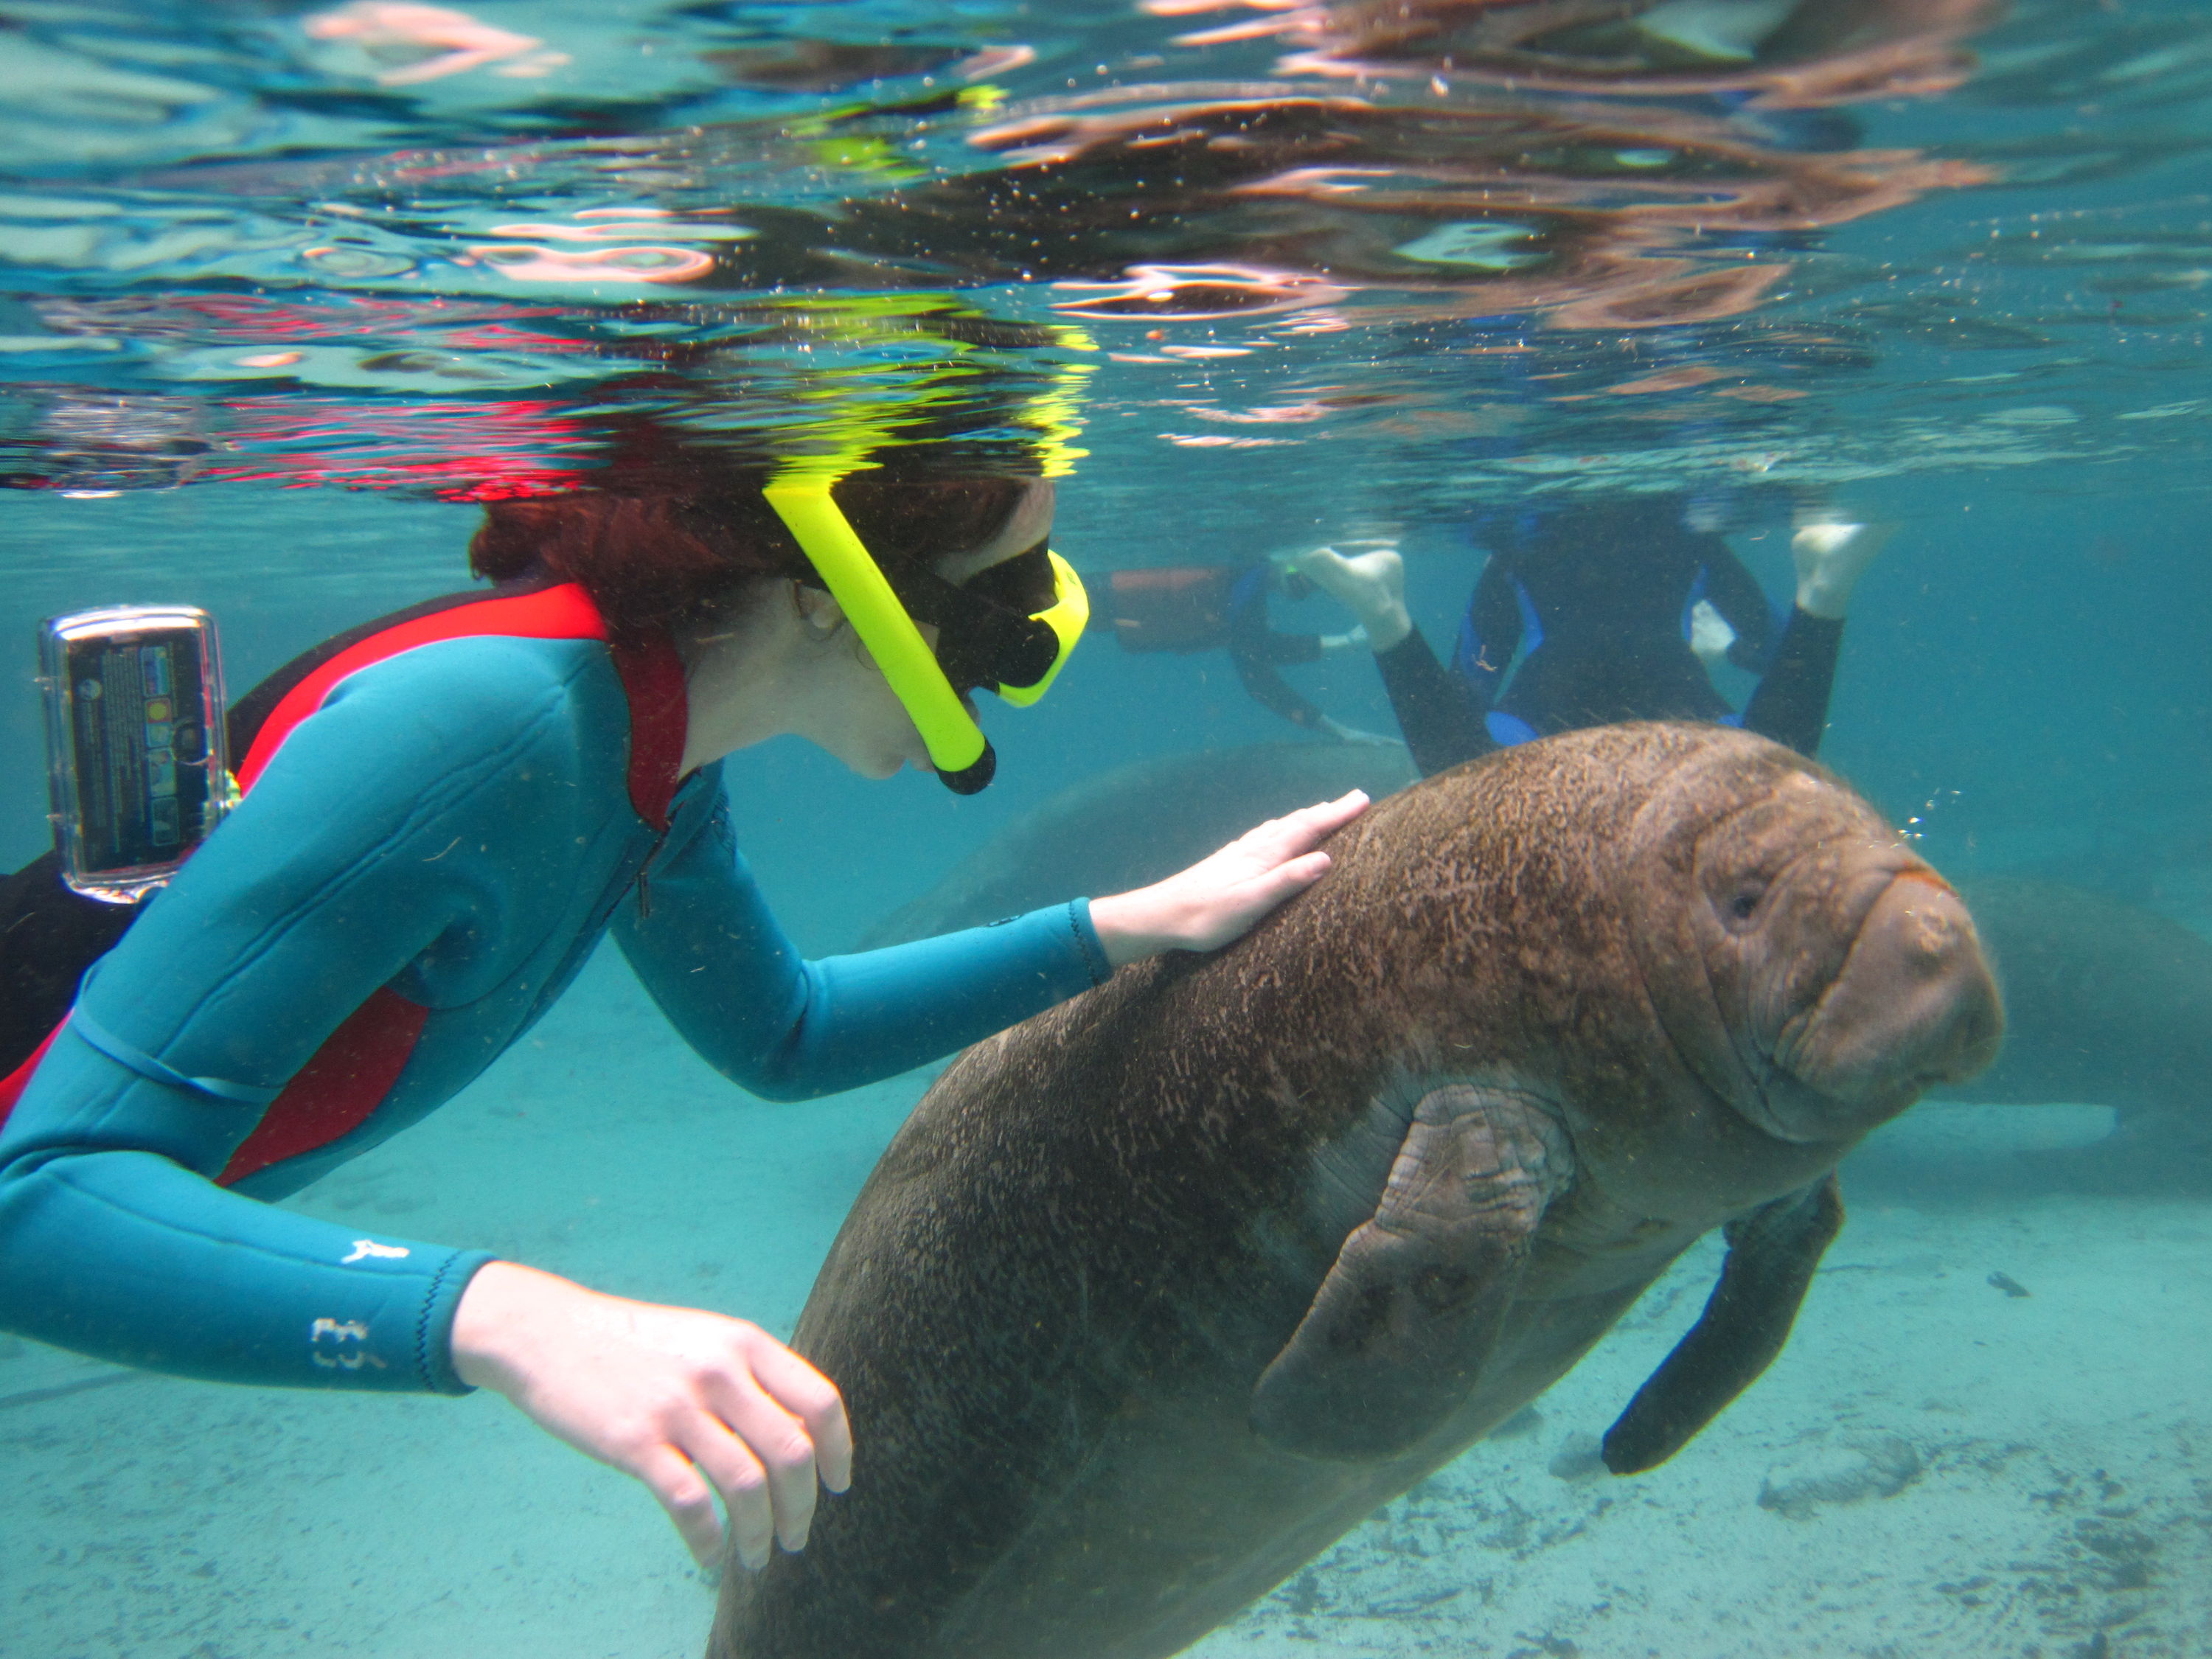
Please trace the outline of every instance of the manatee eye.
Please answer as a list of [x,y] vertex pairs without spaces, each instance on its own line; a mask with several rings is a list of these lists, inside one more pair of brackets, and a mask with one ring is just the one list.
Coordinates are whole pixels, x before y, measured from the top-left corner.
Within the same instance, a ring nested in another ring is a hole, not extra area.
[[1739,886],[1729,901],[1726,907],[1729,915],[1737,923],[1749,922],[1755,915],[1766,890],[1765,883],[1751,880]]

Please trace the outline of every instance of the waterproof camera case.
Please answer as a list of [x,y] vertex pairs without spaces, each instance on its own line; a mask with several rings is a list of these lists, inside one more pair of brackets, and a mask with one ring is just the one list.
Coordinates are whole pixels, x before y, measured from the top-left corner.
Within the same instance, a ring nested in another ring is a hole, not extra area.
[[214,829],[234,795],[225,745],[223,691],[215,625],[206,613],[190,606],[120,606],[81,611],[47,620],[40,634],[40,684],[46,714],[52,824],[63,879],[74,890],[105,902],[132,905],[164,884]]

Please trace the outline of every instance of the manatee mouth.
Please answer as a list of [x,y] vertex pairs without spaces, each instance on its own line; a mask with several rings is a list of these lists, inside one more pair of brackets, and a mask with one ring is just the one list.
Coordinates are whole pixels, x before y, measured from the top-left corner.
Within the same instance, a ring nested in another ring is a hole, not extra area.
[[1934,871],[1917,862],[1890,872],[1870,891],[1841,968],[1813,1002],[1783,1024],[1772,1049],[1773,1075],[1762,1080],[1761,1092],[1775,1132],[1794,1139],[1813,1139],[1865,1128],[1903,1109],[1928,1088],[1972,1078],[1994,1059],[2002,1030],[2002,1003],[1969,916],[1955,892]]

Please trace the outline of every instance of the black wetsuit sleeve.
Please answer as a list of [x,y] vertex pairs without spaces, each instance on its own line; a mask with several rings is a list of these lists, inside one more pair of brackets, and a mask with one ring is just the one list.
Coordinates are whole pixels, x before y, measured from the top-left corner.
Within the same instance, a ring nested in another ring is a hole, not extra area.
[[1756,579],[1720,538],[1715,536],[1705,560],[1706,596],[1736,635],[1726,655],[1736,667],[1755,673],[1764,672],[1772,660],[1776,647],[1774,615]]
[[1316,660],[1322,653],[1318,636],[1276,635],[1268,628],[1264,580],[1248,572],[1238,582],[1233,593],[1227,621],[1227,651],[1232,664],[1248,694],[1267,708],[1304,730],[1322,730],[1325,717],[1322,710],[1284,680],[1275,669],[1276,664]]
[[1418,770],[1425,778],[1497,748],[1485,725],[1483,708],[1470,694],[1466,680],[1443,667],[1417,627],[1400,644],[1376,654],[1376,660],[1401,732]]
[[1249,652],[1232,646],[1229,655],[1248,694],[1268,709],[1304,729],[1321,730],[1324,717],[1322,710],[1285,682],[1262,653]]
[[1747,703],[1742,723],[1745,728],[1786,745],[1808,757],[1815,756],[1824,731],[1838,659],[1844,624],[1842,619],[1821,618],[1793,606],[1771,663]]

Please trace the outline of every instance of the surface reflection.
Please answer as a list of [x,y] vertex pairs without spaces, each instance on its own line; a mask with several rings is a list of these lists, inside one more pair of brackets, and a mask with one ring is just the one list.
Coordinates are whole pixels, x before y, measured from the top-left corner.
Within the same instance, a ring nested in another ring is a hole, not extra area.
[[[1636,327],[1714,319],[1747,311],[1792,268],[1786,255],[1802,236],[1988,177],[1984,169],[1907,150],[1799,151],[1756,142],[1721,116],[1657,106],[1544,106],[1507,99],[1437,107],[1394,106],[1256,82],[1194,100],[1165,86],[1128,88],[1030,105],[969,133],[967,144],[1003,165],[852,196],[823,215],[733,208],[756,234],[724,246],[694,280],[708,287],[832,280],[862,259],[878,279],[1077,284],[1060,307],[1094,317],[1227,317],[1334,305],[1362,290],[1390,296],[1389,319],[1544,311],[1567,327]],[[651,158],[658,172],[680,167],[692,188],[708,182],[741,134],[725,131]]]
[[378,301],[300,302],[249,295],[186,295],[42,303],[40,316],[58,341],[100,342],[102,357],[126,357],[149,380],[201,383],[204,397],[98,391],[51,380],[17,383],[11,435],[0,440],[0,486],[87,495],[204,482],[269,482],[398,489],[447,499],[489,500],[585,489],[611,465],[635,472],[654,463],[636,441],[641,430],[683,431],[690,441],[761,462],[819,450],[828,422],[858,410],[888,431],[912,428],[932,437],[945,468],[987,468],[1007,442],[1073,440],[1064,416],[1097,351],[1079,329],[995,318],[948,295],[559,311],[475,302]]
[[1468,76],[1548,89],[1645,93],[1735,93],[1774,107],[1803,107],[1946,91],[1966,81],[1975,62],[1960,43],[1998,16],[1998,0],[1347,0],[1342,4],[1285,8],[1273,0],[1141,0],[1146,11],[1170,17],[1241,10],[1263,15],[1200,28],[1182,37],[1192,46],[1273,35],[1294,48],[1279,66],[1284,72],[1366,78]]

